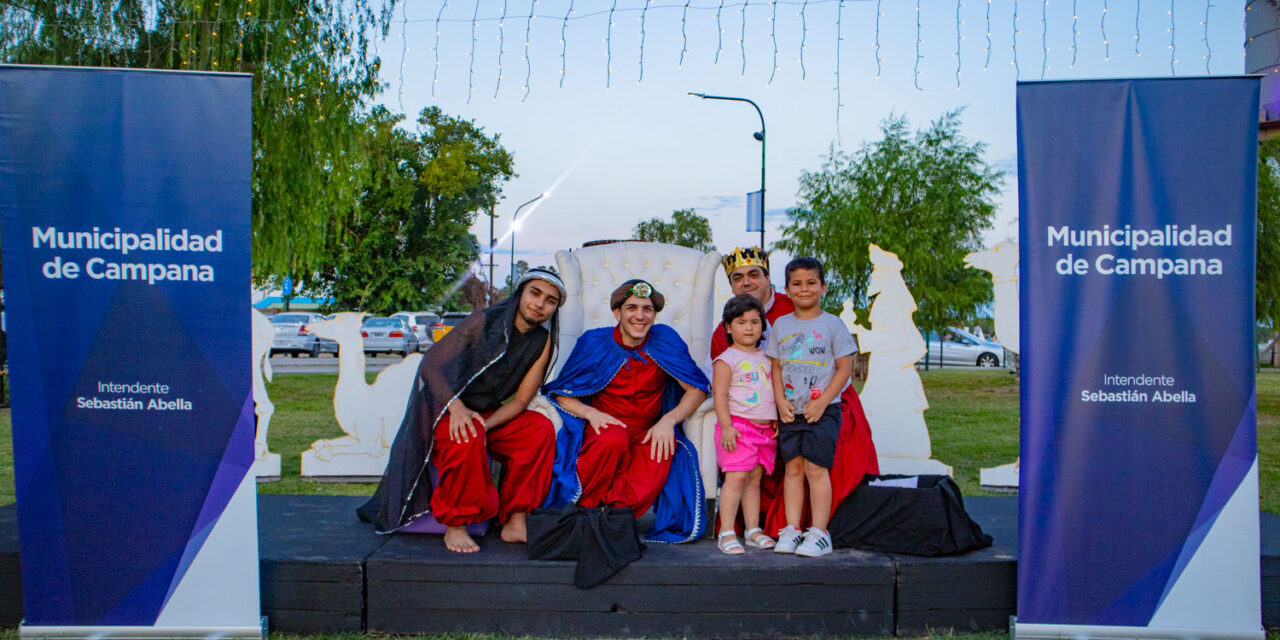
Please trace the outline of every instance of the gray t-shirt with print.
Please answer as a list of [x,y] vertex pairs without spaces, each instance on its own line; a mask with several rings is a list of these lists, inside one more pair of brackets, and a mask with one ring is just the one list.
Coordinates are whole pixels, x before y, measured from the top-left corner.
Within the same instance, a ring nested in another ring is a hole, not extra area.
[[[849,331],[838,317],[824,311],[819,317],[803,321],[790,314],[782,316],[772,323],[765,354],[779,361],[784,395],[792,404],[797,414],[803,412],[805,404],[812,399],[817,399],[834,376],[836,359],[856,352],[856,345]],[[838,394],[831,404],[839,403]]]

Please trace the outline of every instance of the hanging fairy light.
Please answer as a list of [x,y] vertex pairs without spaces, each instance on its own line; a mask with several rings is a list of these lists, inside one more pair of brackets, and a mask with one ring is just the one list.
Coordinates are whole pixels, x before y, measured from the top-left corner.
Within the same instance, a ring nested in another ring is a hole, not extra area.
[[1070,47],[1072,58],[1069,67],[1074,69],[1077,60],[1078,44],[1078,34],[1079,36],[1078,21],[1079,18],[1077,0],[1072,0],[1072,43]]
[[725,0],[722,0],[716,10],[717,45],[716,52],[713,61],[713,67],[717,66],[720,53],[722,49],[723,34],[722,21],[722,11],[725,4]]
[[921,8],[920,4],[920,0],[916,0],[915,15],[916,13],[916,32],[915,55],[915,64],[913,78],[914,85],[917,90],[923,90],[919,83],[920,69],[920,62],[922,58],[920,51],[920,46],[923,42],[922,37],[922,28],[920,12]]
[[773,46],[773,52],[770,76],[765,86],[771,86],[778,68],[777,59],[779,51],[776,33],[777,0],[771,0],[771,13],[770,22],[771,38]]
[[961,9],[963,5],[962,0],[957,0],[956,5],[956,49],[953,55],[956,59],[956,67],[955,71],[956,83],[956,88],[960,89],[961,59],[961,42],[962,38],[961,29],[963,22],[961,19]]
[[1042,70],[1040,78],[1043,80],[1049,67],[1048,60],[1049,48],[1047,42],[1047,8],[1050,1],[1044,0],[1042,4],[1042,14],[1040,22],[1042,29]]
[[560,38],[560,43],[562,46],[561,58],[562,64],[560,79],[560,88],[563,88],[567,67],[567,26],[570,15],[573,14],[573,0],[571,0],[562,21],[562,28]]
[[1018,63],[1017,44],[1017,37],[1020,32],[1019,25],[1019,7],[1018,0],[1014,0],[1013,8],[1012,23],[1013,28],[1011,49],[1012,55],[1011,63],[1015,68],[1015,79],[1020,79],[1020,67]]
[[401,111],[404,112],[403,100],[404,94],[404,76],[405,66],[408,50],[408,45],[406,36],[407,24],[407,3],[402,6],[402,28],[400,36],[402,41],[402,53],[400,62],[398,94],[398,105]]
[[684,58],[687,52],[687,17],[690,1],[686,1],[682,11],[681,26],[682,46],[678,66],[682,69]]
[[434,42],[433,47],[434,61],[433,76],[431,88],[431,95],[434,99],[437,84],[440,66],[439,54],[440,26],[442,15],[448,5],[447,0],[441,3],[441,5],[436,15],[434,29],[435,27]]
[[990,61],[992,47],[991,30],[991,8],[992,0],[987,0],[985,17],[986,21],[986,56],[984,64],[984,71],[988,70]]
[[476,0],[475,10],[471,22],[471,49],[469,57],[468,85],[468,91],[466,104],[469,104],[474,90],[474,66],[476,43],[477,43],[476,32],[478,13],[480,6],[481,0]]
[[508,8],[508,0],[503,0],[502,11],[498,23],[498,36],[499,48],[497,60],[497,78],[493,100],[497,99],[502,81],[503,71],[502,59],[504,54],[505,42],[504,23]]
[[844,0],[837,0],[837,17],[836,24],[837,28],[836,49],[835,79],[836,101],[836,135],[838,143],[842,139],[840,131],[840,114],[842,106],[842,91],[840,79],[841,44],[842,40],[842,21]]
[[644,72],[644,54],[646,34],[645,29],[645,19],[649,8],[650,0],[646,0],[639,19],[640,25],[640,40],[638,65],[639,69],[637,84],[642,83]]
[[1176,75],[1175,66],[1177,62],[1176,57],[1176,48],[1174,26],[1175,19],[1172,0],[1168,11],[1170,25],[1167,31],[1170,35],[1170,43],[1168,47],[1170,51],[1170,75]]
[[806,45],[807,35],[809,31],[807,27],[807,18],[806,13],[808,0],[804,0],[799,15],[801,19],[802,29],[802,37],[800,47],[799,63],[801,72],[801,77],[802,81],[806,79],[807,75],[804,62],[804,58]]
[[537,0],[531,0],[529,15],[526,20],[525,38],[523,59],[526,64],[526,76],[523,87],[524,91],[521,100],[522,103],[526,100],[530,92],[531,74],[530,45],[530,41],[531,23],[534,16],[537,4]]
[[611,62],[612,58],[611,45],[611,33],[614,25],[613,18],[616,8],[617,2],[614,0],[610,8],[608,15],[608,23],[605,41],[606,45],[606,90],[611,89],[611,73],[612,69]]
[[1140,24],[1141,0],[1136,0],[1135,18],[1134,51],[1136,56],[1141,56],[1140,47]]
[[1108,1],[1104,0],[1103,5],[1102,14],[1100,22],[1100,28],[1105,52],[1104,57],[1104,61],[1109,61],[1109,40],[1106,31],[1106,20],[1109,12]]
[[1209,41],[1209,30],[1208,25],[1210,10],[1212,6],[1211,0],[1206,0],[1205,7],[1205,15],[1204,19],[1201,23],[1204,34],[1202,40],[1205,45],[1206,53],[1204,56],[1206,74],[1210,74],[1210,69],[1211,49]]

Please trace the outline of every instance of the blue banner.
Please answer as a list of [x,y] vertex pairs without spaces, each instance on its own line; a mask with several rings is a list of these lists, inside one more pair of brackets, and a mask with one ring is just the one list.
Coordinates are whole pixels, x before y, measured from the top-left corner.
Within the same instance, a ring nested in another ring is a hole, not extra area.
[[0,211],[11,378],[13,436],[25,616],[23,636],[51,628],[150,627],[167,635],[258,634],[259,614],[255,484],[252,476],[254,421],[250,381],[250,245],[251,77],[242,75],[0,66]]
[[1021,455],[1017,638],[1096,635],[1093,626],[1134,636],[1261,637],[1254,322],[1258,81],[1257,77],[1020,83],[1017,92],[1021,275]]

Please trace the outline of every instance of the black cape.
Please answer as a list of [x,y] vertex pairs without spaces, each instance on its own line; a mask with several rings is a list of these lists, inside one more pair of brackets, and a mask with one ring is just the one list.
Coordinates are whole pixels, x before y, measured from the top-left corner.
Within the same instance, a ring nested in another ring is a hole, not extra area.
[[[514,323],[517,304],[523,291],[523,284],[507,299],[467,317],[426,352],[416,374],[403,421],[392,446],[387,467],[373,497],[356,511],[361,519],[373,523],[378,533],[390,533],[403,528],[429,513],[433,486],[429,466],[435,426],[452,402],[482,373],[506,354],[510,336],[515,332]],[[547,328],[536,326],[533,331],[549,335]],[[544,343],[538,339],[538,354]]]

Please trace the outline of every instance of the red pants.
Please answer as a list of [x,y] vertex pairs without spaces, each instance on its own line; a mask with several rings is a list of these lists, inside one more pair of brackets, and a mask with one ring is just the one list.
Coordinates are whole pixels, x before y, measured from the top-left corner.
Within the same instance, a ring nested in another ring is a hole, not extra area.
[[584,489],[578,504],[588,507],[605,505],[630,508],[638,518],[647,511],[659,495],[667,478],[671,462],[670,457],[661,463],[651,459],[649,443],[641,443],[651,425],[630,425],[625,429],[615,425],[602,429],[598,434],[587,424],[583,446],[578,458],[578,472]]
[[[554,426],[545,416],[527,409],[511,421],[487,431],[477,422],[477,435],[466,442],[453,442],[449,436],[449,412],[445,412],[436,426],[431,461],[440,476],[431,498],[431,508],[437,521],[447,526],[462,526],[487,520],[497,515],[500,523],[505,523],[513,513],[526,512],[539,506],[550,488],[555,449]],[[493,485],[489,456],[503,465],[499,485]]]

